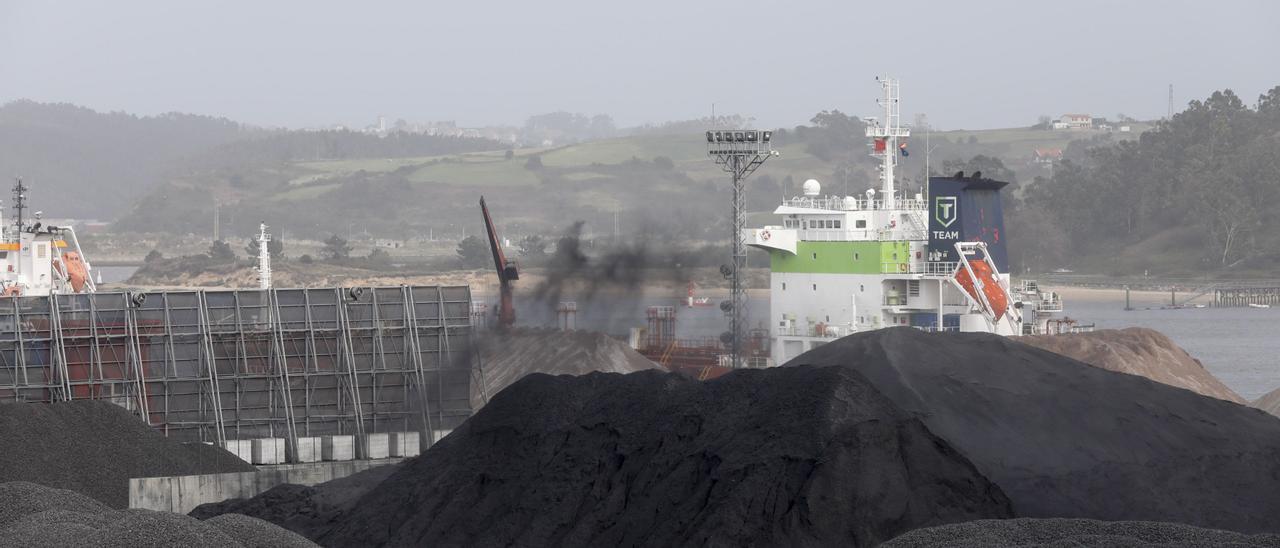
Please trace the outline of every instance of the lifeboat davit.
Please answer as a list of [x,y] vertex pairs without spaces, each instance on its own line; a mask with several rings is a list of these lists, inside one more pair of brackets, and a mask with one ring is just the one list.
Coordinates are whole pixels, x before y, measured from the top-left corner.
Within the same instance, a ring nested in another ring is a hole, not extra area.
[[[987,262],[980,260],[967,260],[969,268],[981,283],[983,294],[992,308],[992,312],[996,321],[1002,318],[1008,306],[1007,296],[999,284],[994,271]],[[967,269],[961,267],[954,277],[956,282],[976,301],[981,302],[975,289],[975,284]]]

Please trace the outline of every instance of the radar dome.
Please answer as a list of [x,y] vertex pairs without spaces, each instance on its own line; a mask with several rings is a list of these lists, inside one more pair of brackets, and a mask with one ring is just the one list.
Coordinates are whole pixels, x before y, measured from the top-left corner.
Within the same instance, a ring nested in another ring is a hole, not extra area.
[[802,188],[805,196],[818,196],[821,191],[821,184],[815,179],[808,179],[803,184]]

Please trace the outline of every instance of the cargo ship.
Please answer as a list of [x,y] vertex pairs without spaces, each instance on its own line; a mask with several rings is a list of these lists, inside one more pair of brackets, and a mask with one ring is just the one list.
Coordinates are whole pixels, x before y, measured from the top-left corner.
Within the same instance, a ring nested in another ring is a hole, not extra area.
[[883,117],[869,119],[866,129],[872,156],[879,161],[879,188],[870,188],[860,195],[835,195],[824,193],[820,182],[810,179],[803,184],[802,195],[786,199],[774,212],[783,224],[744,229],[747,244],[768,252],[770,261],[770,360],[778,365],[838,337],[857,332],[895,326],[909,326],[932,331],[988,332],[1001,335],[1050,334],[1075,329],[1072,320],[1055,318],[1064,309],[1060,296],[1027,279],[1016,285],[1011,281],[1000,192],[1008,183],[984,178],[978,173],[930,177],[919,192],[905,193],[897,181],[899,162],[908,155],[909,128],[900,125],[899,82],[890,78],[878,78],[883,94],[877,101]]

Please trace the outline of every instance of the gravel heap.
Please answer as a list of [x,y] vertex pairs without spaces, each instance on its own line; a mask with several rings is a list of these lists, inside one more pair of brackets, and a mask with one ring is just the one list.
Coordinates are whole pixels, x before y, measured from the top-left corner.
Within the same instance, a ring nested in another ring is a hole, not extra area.
[[480,361],[484,376],[485,385],[483,393],[480,382],[472,382],[472,409],[478,409],[485,404],[485,394],[490,398],[511,384],[531,373],[582,375],[593,371],[623,373],[659,368],[659,366],[632,349],[626,344],[603,333],[587,331],[569,331],[545,329],[517,328],[503,332],[489,331],[480,341]]
[[1118,330],[1110,329],[1076,334],[1023,336],[1016,339],[1020,342],[1063,355],[1103,369],[1142,376],[1168,385],[1186,389],[1204,395],[1244,405],[1247,401],[1228,387],[1203,367],[1201,363],[1160,332],[1148,328],[1132,327]]
[[1171,523],[1135,521],[1110,522],[1082,519],[1043,519],[1022,518],[1007,520],[984,520],[919,529],[900,536],[882,545],[883,548],[1001,547],[1044,546],[1151,547],[1155,546],[1202,547],[1280,547],[1280,536],[1268,534],[1252,535]]
[[858,371],[898,407],[921,418],[931,431],[949,442],[1010,497],[1020,517],[1078,517],[1112,521],[1135,520],[1173,522],[1252,533],[1280,531],[1280,489],[1280,420],[1258,410],[1176,388],[1141,377],[1107,371],[1003,337],[981,334],[944,333],[932,334],[909,328],[894,328],[847,336],[799,356],[786,365],[837,365]]
[[135,548],[179,546],[194,548],[315,547],[313,543],[300,536],[260,520],[244,516],[228,515],[202,522],[196,519],[178,514],[140,510],[114,510],[86,496],[70,491],[47,487],[27,482],[0,483],[0,547],[20,547],[24,548],[78,546]]
[[[497,395],[485,408],[422,456],[404,463],[391,476],[324,525],[306,533],[324,546],[455,545],[586,546],[633,545],[874,545],[913,528],[975,519],[1012,516],[1009,500],[956,451],[878,393],[857,373],[844,367],[741,370],[706,383],[652,370],[625,375],[596,373],[578,377],[531,374]],[[278,500],[253,503],[263,518],[272,519],[271,508],[289,502]]]
[[115,508],[125,508],[128,504],[128,482],[129,478],[248,471],[256,469],[223,449],[199,443],[187,444],[168,439],[122,407],[103,401],[80,400],[53,404],[27,403],[0,404],[0,482],[25,481],[79,492]]

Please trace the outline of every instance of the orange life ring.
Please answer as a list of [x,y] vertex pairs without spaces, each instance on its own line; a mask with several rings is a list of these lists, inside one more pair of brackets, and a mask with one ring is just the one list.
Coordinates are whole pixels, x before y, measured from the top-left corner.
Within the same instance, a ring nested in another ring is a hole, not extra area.
[[909,272],[909,268],[907,263],[900,263],[899,266],[899,270],[901,273],[905,273]]
[[771,233],[767,229],[761,231],[760,236],[761,240],[766,241],[768,241],[771,237]]

